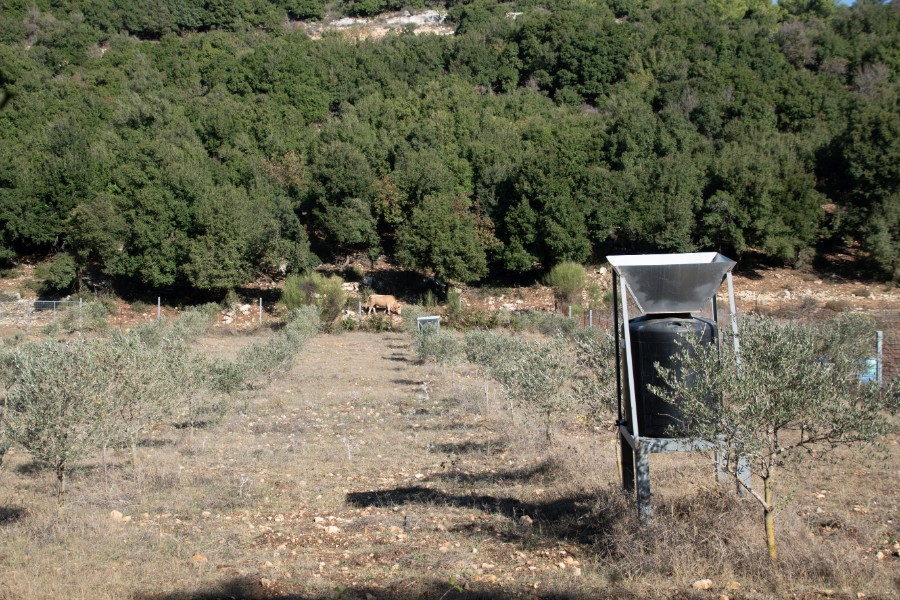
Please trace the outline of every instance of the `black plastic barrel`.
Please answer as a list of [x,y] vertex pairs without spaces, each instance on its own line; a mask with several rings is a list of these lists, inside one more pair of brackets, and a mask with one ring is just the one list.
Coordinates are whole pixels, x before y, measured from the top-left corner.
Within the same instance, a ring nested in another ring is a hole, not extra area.
[[[648,384],[662,388],[666,388],[653,363],[675,370],[677,376],[682,377],[679,356],[693,339],[698,344],[714,344],[717,338],[717,327],[712,321],[684,314],[674,315],[647,315],[630,320],[629,326],[636,393],[636,404],[639,433],[643,437],[672,437],[671,427],[678,427],[684,420],[684,415],[679,409],[648,390]],[[624,388],[623,403],[628,429],[633,433],[630,397],[628,389],[627,367],[624,351],[622,355]]]

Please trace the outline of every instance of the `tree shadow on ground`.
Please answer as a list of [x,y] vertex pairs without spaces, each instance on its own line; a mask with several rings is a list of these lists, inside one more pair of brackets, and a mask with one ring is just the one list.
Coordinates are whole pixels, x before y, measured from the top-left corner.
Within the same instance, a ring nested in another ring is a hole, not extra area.
[[485,483],[506,484],[532,482],[537,480],[544,481],[552,480],[552,463],[542,462],[541,464],[528,468],[497,472],[466,473],[454,470],[443,473],[438,473],[427,478],[426,481],[449,481],[466,484]]
[[7,525],[16,522],[26,515],[27,512],[25,508],[16,506],[0,506],[0,526]]
[[[422,486],[413,486],[392,489],[349,493],[345,496],[347,504],[361,508],[370,506],[391,507],[403,505],[422,504],[474,509],[488,513],[501,514],[515,521],[525,516],[533,520],[535,527],[540,527],[543,535],[580,543],[593,544],[600,542],[609,535],[611,521],[615,518],[615,511],[596,510],[601,499],[594,494],[582,493],[543,502],[526,502],[512,497],[472,494],[452,494]],[[620,503],[614,503],[618,509]]]
[[[409,580],[397,585],[408,589],[393,589],[390,583],[379,585],[361,585],[350,588],[341,588],[339,592],[323,593],[293,593],[264,587],[260,578],[246,576],[234,578],[214,584],[206,589],[166,593],[146,592],[134,595],[133,600],[322,600],[338,598],[348,600],[363,600],[374,597],[381,600],[509,600],[522,597],[521,592],[486,588],[480,589],[469,585],[464,590],[453,582],[436,580],[417,582],[415,590],[409,590]],[[599,598],[622,598],[621,591],[610,590],[605,593],[559,593],[546,591],[534,596],[546,600],[585,600]]]
[[440,453],[453,454],[474,454],[479,453],[487,455],[503,451],[507,446],[507,442],[500,440],[490,440],[481,442],[472,440],[468,440],[463,442],[434,444],[431,451]]

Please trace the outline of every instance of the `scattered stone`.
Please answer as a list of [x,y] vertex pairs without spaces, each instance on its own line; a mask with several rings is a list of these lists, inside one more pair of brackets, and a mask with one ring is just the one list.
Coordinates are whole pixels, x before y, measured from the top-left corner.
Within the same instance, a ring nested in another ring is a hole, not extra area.
[[211,512],[209,511],[204,511],[201,513],[201,517],[205,519],[207,519],[211,517]]
[[882,551],[878,551],[876,554],[876,559],[880,561],[881,560],[883,560],[885,556],[883,552]]
[[728,590],[737,590],[741,588],[741,584],[739,582],[735,581],[730,581],[724,586]]
[[109,518],[114,522],[122,522],[123,520],[123,515],[120,511],[116,510],[112,510],[109,514]]
[[578,577],[582,576],[582,571],[580,567],[575,567],[572,569],[573,575],[573,576]]
[[325,518],[317,516],[318,517],[314,517],[314,521],[316,524],[320,524],[325,522]]
[[438,531],[445,532],[447,531],[447,527],[442,523],[438,523],[435,528]]
[[692,588],[698,590],[710,590],[714,585],[713,581],[709,579],[702,579],[700,580],[694,581],[691,585]]
[[330,525],[325,527],[325,533],[331,535],[336,534],[340,532],[340,528],[337,528],[339,527],[332,525]]
[[199,565],[208,562],[208,559],[204,555],[196,554],[191,557],[191,561],[195,564]]
[[724,594],[720,594],[718,597],[718,600],[730,600],[730,598],[728,595]]
[[519,520],[522,525],[528,526],[532,526],[533,524],[533,520],[530,516],[526,515],[522,515]]

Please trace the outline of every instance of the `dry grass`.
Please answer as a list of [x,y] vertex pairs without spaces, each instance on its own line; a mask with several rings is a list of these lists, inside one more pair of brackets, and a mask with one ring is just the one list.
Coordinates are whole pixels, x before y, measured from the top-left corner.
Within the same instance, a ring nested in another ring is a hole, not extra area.
[[[8,457],[0,473],[0,598],[214,598],[377,599],[678,597],[715,598],[825,597],[897,597],[899,559],[891,557],[891,545],[898,540],[897,440],[888,440],[887,453],[864,462],[854,453],[837,463],[810,463],[779,488],[791,492],[779,516],[781,562],[774,566],[767,561],[757,505],[715,485],[708,456],[694,455],[654,456],[651,463],[656,518],[652,527],[639,527],[633,502],[618,491],[614,439],[609,427],[586,428],[577,417],[558,424],[553,446],[545,447],[539,425],[509,413],[497,387],[485,383],[471,365],[443,368],[417,362],[409,337],[401,333],[318,335],[305,346],[292,371],[258,392],[243,412],[228,416],[222,424],[194,431],[162,427],[140,449],[141,465],[132,470],[126,453],[116,457],[106,479],[97,460],[84,462],[72,478],[68,506],[57,515],[51,473],[35,470],[21,451]],[[254,338],[209,336],[196,342],[205,353],[228,357]],[[716,582],[712,592],[694,592],[690,583],[705,577]],[[111,520],[111,510],[121,511],[130,522]]]

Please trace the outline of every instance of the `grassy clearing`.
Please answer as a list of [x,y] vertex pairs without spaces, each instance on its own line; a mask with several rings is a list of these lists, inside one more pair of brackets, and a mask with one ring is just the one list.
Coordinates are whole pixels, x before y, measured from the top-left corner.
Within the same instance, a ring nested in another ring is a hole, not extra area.
[[[887,440],[887,455],[866,458],[846,452],[839,462],[810,464],[806,472],[785,482],[780,519],[782,559],[774,568],[767,559],[755,505],[715,485],[709,458],[700,455],[654,456],[651,463],[657,518],[651,528],[638,528],[633,502],[618,492],[614,440],[608,420],[589,424],[576,412],[554,422],[553,444],[546,446],[542,420],[512,415],[498,385],[483,380],[478,369],[462,361],[447,365],[419,361],[411,338],[403,333],[318,335],[307,342],[290,370],[253,391],[244,410],[230,412],[220,424],[188,430],[159,425],[140,442],[138,467],[132,468],[130,450],[112,454],[108,489],[98,457],[79,462],[71,474],[68,506],[57,516],[52,472],[37,469],[22,450],[8,454],[0,473],[0,598],[313,598],[377,599],[678,597],[716,598],[826,597],[896,597],[898,559],[890,555],[897,538],[896,439]],[[276,334],[260,330],[256,337],[202,335],[192,343],[206,354],[229,359]],[[694,591],[690,584],[705,577],[715,582],[711,592]]]

